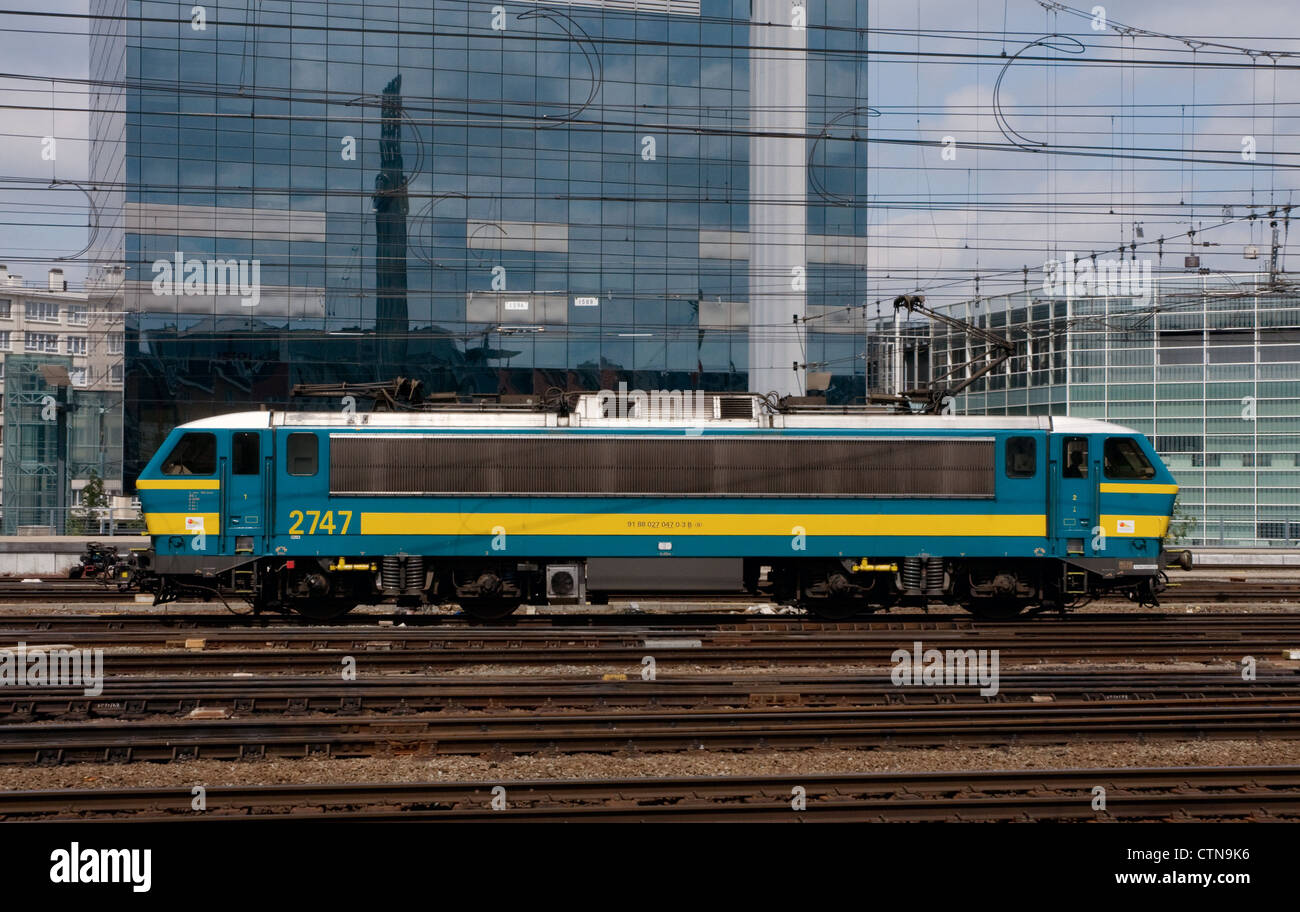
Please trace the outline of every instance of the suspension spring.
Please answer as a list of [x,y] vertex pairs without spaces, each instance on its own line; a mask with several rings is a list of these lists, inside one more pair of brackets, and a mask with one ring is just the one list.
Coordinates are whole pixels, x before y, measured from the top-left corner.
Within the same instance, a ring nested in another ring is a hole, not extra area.
[[385,556],[382,561],[381,574],[381,586],[384,591],[397,593],[401,591],[403,582],[402,558],[398,556]]
[[921,558],[910,557],[903,559],[901,567],[901,575],[904,591],[908,594],[920,594],[923,581],[923,567]]
[[410,556],[405,559],[403,593],[408,594],[415,594],[424,589],[424,558],[419,556]]
[[925,584],[924,588],[927,593],[943,593],[945,586],[945,571],[943,558],[935,557],[925,558]]

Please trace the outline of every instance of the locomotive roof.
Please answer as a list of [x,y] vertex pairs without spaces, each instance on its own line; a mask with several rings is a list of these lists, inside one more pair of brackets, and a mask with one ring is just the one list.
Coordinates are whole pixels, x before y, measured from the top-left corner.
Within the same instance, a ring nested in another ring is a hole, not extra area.
[[257,411],[233,413],[201,419],[180,426],[186,429],[214,429],[243,430],[282,427],[341,429],[410,429],[521,430],[566,427],[576,428],[640,430],[703,427],[732,430],[763,429],[962,430],[966,431],[1037,430],[1059,433],[1136,433],[1132,429],[1105,421],[1083,418],[1039,416],[968,416],[813,414],[777,414],[745,419],[685,419],[587,418],[574,414],[565,425],[555,412],[508,412],[439,410],[435,411],[343,413],[295,411]]

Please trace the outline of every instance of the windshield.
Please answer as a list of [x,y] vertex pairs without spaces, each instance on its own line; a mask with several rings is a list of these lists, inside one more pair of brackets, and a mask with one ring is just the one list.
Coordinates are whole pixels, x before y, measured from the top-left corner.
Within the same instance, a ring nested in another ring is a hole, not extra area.
[[1106,477],[1117,479],[1149,479],[1155,476],[1155,469],[1138,444],[1133,438],[1107,438],[1104,449],[1104,469]]

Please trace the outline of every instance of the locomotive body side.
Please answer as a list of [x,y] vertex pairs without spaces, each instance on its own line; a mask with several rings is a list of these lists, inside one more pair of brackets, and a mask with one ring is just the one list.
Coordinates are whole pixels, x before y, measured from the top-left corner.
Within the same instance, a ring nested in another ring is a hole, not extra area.
[[834,616],[921,599],[947,601],[990,616],[1117,590],[1153,600],[1164,570],[1160,547],[1172,510],[1174,481],[1141,435],[1115,425],[1077,419],[769,416],[701,422],[607,419],[589,414],[459,412],[352,415],[255,412],[209,419],[176,428],[137,482],[155,548],[154,567],[177,593],[187,586],[229,590],[259,605],[331,614],[388,596],[409,600],[452,600],[483,616],[500,616],[526,600],[581,601],[600,561],[638,565],[636,579],[673,579],[710,560],[735,566],[742,586]]

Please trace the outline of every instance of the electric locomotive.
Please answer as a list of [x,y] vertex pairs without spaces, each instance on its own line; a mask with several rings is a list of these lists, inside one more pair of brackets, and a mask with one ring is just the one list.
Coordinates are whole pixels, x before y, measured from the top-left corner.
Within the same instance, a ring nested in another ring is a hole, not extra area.
[[849,410],[772,410],[761,395],[709,395],[704,409],[613,409],[603,395],[583,394],[571,408],[514,410],[469,406],[430,410],[357,413],[258,411],[202,419],[174,428],[136,482],[153,546],[149,559],[160,602],[188,593],[243,598],[259,610],[289,610],[320,618],[386,599],[412,603],[453,602],[485,620],[504,617],[524,603],[598,603],[616,591],[667,592],[695,587],[751,592],[833,619],[900,605],[944,603],[987,617],[1011,617],[1030,607],[1067,609],[1087,599],[1115,593],[1152,605],[1165,584],[1168,555],[1162,548],[1178,487],[1144,435],[1113,423],[1075,418],[866,414]]

